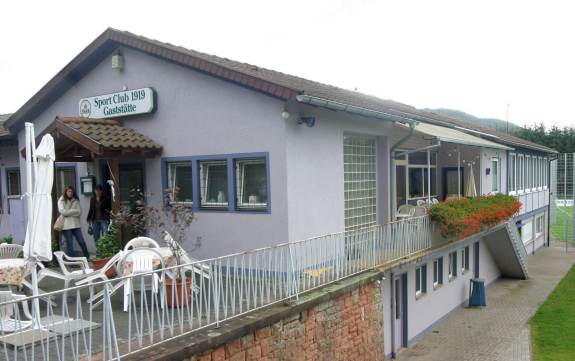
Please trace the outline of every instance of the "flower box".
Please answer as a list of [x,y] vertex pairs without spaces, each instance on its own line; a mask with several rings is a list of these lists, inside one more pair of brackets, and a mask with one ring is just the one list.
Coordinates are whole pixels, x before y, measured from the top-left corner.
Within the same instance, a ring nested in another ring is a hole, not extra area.
[[439,229],[442,236],[450,240],[462,239],[506,221],[517,214],[521,207],[521,202],[512,196],[501,194],[482,196],[471,198],[464,198],[452,200],[433,205],[428,211],[431,219]]

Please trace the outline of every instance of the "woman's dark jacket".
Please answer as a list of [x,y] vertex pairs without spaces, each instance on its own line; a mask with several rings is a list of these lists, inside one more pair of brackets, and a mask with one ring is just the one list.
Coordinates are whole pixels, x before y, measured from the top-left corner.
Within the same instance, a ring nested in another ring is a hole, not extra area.
[[[102,217],[101,219],[108,220],[109,222],[111,209],[111,204],[110,200],[106,197],[102,196],[99,204]],[[87,217],[87,222],[92,222],[95,220],[96,212],[96,197],[92,196],[90,200],[90,206],[89,211]]]

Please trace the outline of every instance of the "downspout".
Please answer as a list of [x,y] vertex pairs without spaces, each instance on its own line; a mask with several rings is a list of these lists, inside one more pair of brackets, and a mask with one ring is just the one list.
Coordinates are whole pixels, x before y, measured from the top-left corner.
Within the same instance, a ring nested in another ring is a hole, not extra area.
[[389,160],[390,168],[390,182],[391,186],[390,192],[391,196],[390,205],[390,221],[395,220],[396,206],[396,170],[394,153],[396,149],[397,149],[410,138],[414,135],[416,123],[411,121],[409,124],[409,131],[407,135],[401,139],[390,148],[390,162]]
[[394,360],[396,358],[395,349],[395,303],[394,276],[393,272],[391,272],[390,277],[390,297],[391,315],[390,320],[391,318],[391,325],[390,323],[391,329],[391,356]]

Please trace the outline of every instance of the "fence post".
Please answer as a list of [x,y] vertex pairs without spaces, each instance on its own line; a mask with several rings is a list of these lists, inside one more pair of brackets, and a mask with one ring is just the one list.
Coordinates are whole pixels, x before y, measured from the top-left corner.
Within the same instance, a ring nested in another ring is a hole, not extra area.
[[292,286],[287,288],[290,289],[290,293],[291,293],[290,297],[295,296],[296,301],[297,300],[299,299],[298,288],[296,277],[296,271],[294,266],[293,253],[292,251],[293,243],[290,242],[288,248],[290,264],[290,270],[288,270],[288,282],[290,282]]

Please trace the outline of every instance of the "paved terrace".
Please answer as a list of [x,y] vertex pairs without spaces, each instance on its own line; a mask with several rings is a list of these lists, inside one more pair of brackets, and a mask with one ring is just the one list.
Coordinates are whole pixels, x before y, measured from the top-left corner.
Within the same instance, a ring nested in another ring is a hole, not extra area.
[[473,361],[477,360],[486,361],[526,361],[531,360],[529,320],[575,261],[575,251],[565,252],[564,244],[552,243],[550,248],[545,248],[529,258],[529,279],[524,281],[508,279],[500,279],[487,288],[487,307],[482,309],[459,308],[407,349],[400,352],[397,359],[401,361]]

